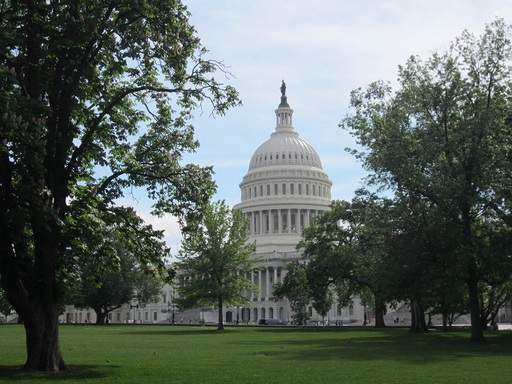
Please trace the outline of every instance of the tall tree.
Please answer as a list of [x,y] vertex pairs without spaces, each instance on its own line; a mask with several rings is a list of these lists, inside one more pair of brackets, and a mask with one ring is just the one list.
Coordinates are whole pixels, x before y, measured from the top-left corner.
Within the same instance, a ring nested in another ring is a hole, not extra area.
[[310,317],[308,307],[309,304],[312,300],[312,295],[308,281],[307,271],[305,263],[298,260],[295,260],[287,264],[286,269],[286,274],[283,279],[283,281],[275,284],[273,288],[273,295],[276,300],[286,297],[290,303],[290,307],[293,311],[292,318],[295,324],[302,325],[306,324]]
[[72,304],[79,308],[92,308],[96,314],[96,324],[103,325],[110,312],[124,305],[135,302],[142,306],[157,300],[164,282],[155,275],[145,271],[139,266],[137,259],[133,254],[129,254],[120,243],[114,246],[116,254],[114,258],[119,259],[116,266],[100,268],[94,263],[82,266],[82,283]]
[[384,327],[384,312],[388,294],[389,279],[386,273],[385,254],[388,250],[385,246],[385,240],[389,235],[389,225],[383,221],[385,206],[385,200],[381,201],[373,195],[361,190],[351,202],[341,201],[333,201],[329,210],[317,219],[314,224],[305,229],[302,240],[298,246],[309,260],[307,265],[308,275],[311,281],[326,279],[335,290],[340,301],[345,305],[349,304],[352,296],[357,295],[366,302],[369,296],[373,296],[373,306],[375,310],[375,327]]
[[423,63],[418,57],[412,57],[399,70],[399,91],[393,92],[389,84],[382,82],[373,83],[365,90],[353,91],[351,103],[355,110],[354,114],[345,118],[341,125],[353,133],[363,150],[354,152],[372,174],[373,181],[390,188],[428,199],[459,232],[457,252],[453,252],[452,265],[459,267],[462,263],[468,293],[471,317],[471,340],[478,341],[484,340],[480,316],[479,288],[482,264],[486,262],[487,254],[480,252],[483,239],[478,227],[480,221],[492,218],[503,223],[510,223],[510,206],[512,171],[510,144],[512,135],[511,70],[512,48],[510,38],[511,27],[499,19],[488,26],[480,39],[465,31],[445,53],[437,53]]
[[[82,220],[92,225],[92,217],[101,211],[100,225],[106,216],[135,221],[136,215],[126,215],[126,209],[119,206],[119,198],[134,188],[145,189],[149,198],[154,202],[152,214],[172,214],[180,218],[183,225],[198,219],[214,188],[210,168],[181,164],[182,155],[197,148],[190,120],[193,111],[206,100],[212,104],[212,113],[222,113],[239,102],[237,91],[214,80],[215,72],[227,73],[219,62],[205,59],[206,52],[189,21],[189,12],[179,0],[133,1],[64,0],[60,1],[2,0],[0,4],[0,213],[0,271],[6,296],[23,320],[26,333],[27,357],[24,368],[30,370],[59,371],[67,368],[61,353],[58,335],[58,318],[60,307],[65,301],[66,286],[76,262],[71,245],[81,243],[75,236]],[[138,236],[151,238],[156,233],[147,226]],[[161,260],[147,259],[143,262],[161,267]]]
[[194,232],[189,233],[185,238],[178,256],[179,261],[177,265],[179,276],[177,288],[179,297],[176,301],[179,308],[186,309],[206,306],[217,308],[218,312],[218,329],[223,330],[223,307],[242,304],[250,302],[247,296],[247,291],[257,291],[258,287],[247,278],[248,274],[252,273],[255,267],[255,243],[248,243],[248,224],[245,216],[242,211],[229,208],[224,201],[219,201],[208,206],[201,223]]

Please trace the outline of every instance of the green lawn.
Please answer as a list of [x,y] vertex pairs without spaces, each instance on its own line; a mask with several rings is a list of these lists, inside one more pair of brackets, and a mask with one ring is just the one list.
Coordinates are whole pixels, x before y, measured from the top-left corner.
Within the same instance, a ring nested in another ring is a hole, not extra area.
[[21,325],[0,325],[0,382],[31,383],[53,382],[80,383],[258,383],[392,383],[508,384],[512,382],[512,331],[486,333],[487,343],[470,343],[468,332],[458,331],[446,333],[435,331],[427,335],[411,335],[404,329],[391,329],[381,330],[346,327],[324,329],[320,328],[256,328],[234,327],[218,332],[215,328],[183,326],[105,326],[66,325],[60,328],[62,351],[71,371],[57,374],[23,373],[18,368],[25,360],[24,333]]

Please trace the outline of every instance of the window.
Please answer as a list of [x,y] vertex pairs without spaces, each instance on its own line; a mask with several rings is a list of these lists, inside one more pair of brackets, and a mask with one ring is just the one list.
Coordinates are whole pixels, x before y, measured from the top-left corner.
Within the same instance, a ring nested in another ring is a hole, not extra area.
[[294,188],[294,184],[292,184],[294,183],[290,184],[290,194],[294,195],[293,194],[295,193]]
[[267,184],[267,196],[271,195],[270,194],[270,186],[271,185]]
[[306,195],[309,195],[310,191],[309,193],[309,184],[306,184]]
[[302,195],[302,184],[298,184],[298,194],[301,195]]
[[275,184],[274,189],[274,195],[278,195],[278,184]]
[[263,196],[263,185],[260,185],[260,196]]
[[158,315],[157,311],[154,311],[153,314],[153,320],[156,321],[158,320]]
[[282,194],[285,195],[286,195],[286,185],[284,182],[282,185]]
[[147,321],[148,321],[148,312],[145,312],[144,315],[144,320]]

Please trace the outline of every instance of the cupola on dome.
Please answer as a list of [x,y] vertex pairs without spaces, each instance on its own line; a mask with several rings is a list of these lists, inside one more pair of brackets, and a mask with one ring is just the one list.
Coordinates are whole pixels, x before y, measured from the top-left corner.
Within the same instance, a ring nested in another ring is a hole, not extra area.
[[276,115],[276,127],[275,131],[267,141],[260,145],[253,155],[249,167],[249,171],[264,167],[289,165],[313,167],[322,169],[321,161],[317,153],[312,146],[300,138],[298,133],[293,129],[292,122],[293,109],[290,108],[287,102],[286,91],[286,86],[284,82],[281,87],[281,102],[279,106],[275,111]]

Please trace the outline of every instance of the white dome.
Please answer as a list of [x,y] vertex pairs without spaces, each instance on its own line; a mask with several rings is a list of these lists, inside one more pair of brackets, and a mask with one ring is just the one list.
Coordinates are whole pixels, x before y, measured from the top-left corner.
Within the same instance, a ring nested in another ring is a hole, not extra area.
[[249,172],[263,167],[267,167],[289,165],[313,167],[323,169],[318,155],[311,145],[301,139],[297,133],[293,131],[286,131],[282,132],[277,130],[268,140],[258,147],[251,159],[249,167]]

